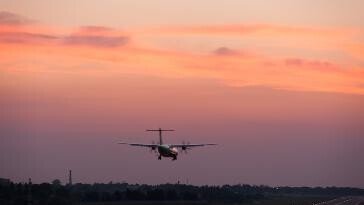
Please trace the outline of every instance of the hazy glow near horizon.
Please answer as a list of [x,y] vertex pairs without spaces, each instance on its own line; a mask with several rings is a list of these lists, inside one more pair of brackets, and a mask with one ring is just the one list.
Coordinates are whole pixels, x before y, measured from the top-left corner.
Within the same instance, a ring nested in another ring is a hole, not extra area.
[[[120,180],[142,183],[155,183],[172,182],[182,178],[190,178],[191,182],[198,184],[245,183],[278,185],[309,185],[364,186],[364,166],[360,163],[364,158],[359,149],[364,145],[364,38],[364,3],[360,1],[278,1],[193,1],[173,2],[161,0],[137,4],[133,1],[55,1],[34,0],[30,1],[0,1],[0,97],[1,115],[0,176],[22,181],[30,175],[40,182],[64,174],[70,168],[79,173],[79,180],[86,182]],[[192,151],[191,156],[182,156],[178,163],[158,162],[147,151],[118,146],[113,143],[121,138],[132,141],[150,142],[155,138],[138,131],[155,127],[180,128],[179,132],[166,141],[178,142],[183,140],[217,142],[222,146]]]

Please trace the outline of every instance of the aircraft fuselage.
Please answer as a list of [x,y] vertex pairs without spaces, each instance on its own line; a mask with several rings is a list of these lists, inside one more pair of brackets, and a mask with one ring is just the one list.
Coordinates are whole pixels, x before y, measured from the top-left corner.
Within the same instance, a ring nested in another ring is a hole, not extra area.
[[172,148],[168,145],[158,145],[157,149],[158,149],[159,156],[158,159],[161,159],[162,155],[164,157],[169,157],[174,159],[172,160],[176,160],[177,158],[178,152],[177,148],[173,148],[172,146]]

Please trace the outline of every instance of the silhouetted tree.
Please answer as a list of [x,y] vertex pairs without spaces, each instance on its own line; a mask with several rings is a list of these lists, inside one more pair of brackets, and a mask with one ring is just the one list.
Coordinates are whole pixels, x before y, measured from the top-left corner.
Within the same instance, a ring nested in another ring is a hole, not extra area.
[[116,191],[114,192],[112,197],[114,201],[118,201],[122,200],[123,197],[120,191]]
[[168,200],[177,200],[179,199],[178,196],[177,192],[173,189],[168,189],[170,190],[167,190],[165,198]]
[[142,200],[146,199],[146,197],[144,193],[142,191],[138,190],[131,190],[127,189],[126,192],[126,199],[129,200]]
[[56,179],[52,181],[52,185],[56,187],[58,187],[62,185],[60,180],[58,179]]
[[[131,200],[153,200],[157,201],[170,200],[203,200],[211,202],[236,203],[241,203],[252,204],[258,202],[263,199],[275,198],[276,197],[285,198],[286,204],[292,201],[292,197],[323,197],[330,198],[351,195],[364,195],[364,189],[353,188],[323,187],[277,187],[242,185],[206,186],[196,186],[179,184],[145,185],[131,185],[126,183],[90,184],[75,184],[71,186],[63,186],[59,180],[55,180],[51,183],[33,184],[31,188],[34,204],[39,205],[62,205],[81,204],[85,202],[101,202]],[[0,205],[23,205],[26,203],[29,184],[7,182],[9,183],[0,183]],[[321,200],[318,198],[316,202]]]
[[164,191],[160,189],[156,189],[152,190],[149,190],[147,193],[147,199],[150,200],[162,200],[166,199],[164,197]]

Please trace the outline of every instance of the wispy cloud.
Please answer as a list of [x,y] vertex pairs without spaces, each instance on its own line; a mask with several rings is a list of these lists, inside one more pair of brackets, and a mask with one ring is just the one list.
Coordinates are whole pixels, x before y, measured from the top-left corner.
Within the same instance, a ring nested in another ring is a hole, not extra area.
[[339,28],[328,28],[306,27],[291,26],[285,25],[263,24],[227,24],[225,25],[210,25],[178,26],[174,26],[162,27],[150,29],[148,31],[166,35],[167,34],[177,34],[204,35],[300,35],[317,36],[315,37],[324,36],[331,36],[329,37],[344,35],[348,35],[355,31],[355,29],[347,29],[344,31]]
[[128,43],[129,37],[121,34],[109,28],[96,26],[90,26],[80,27],[77,31],[70,34],[56,33],[50,32],[50,29],[45,28],[39,29],[35,26],[28,25],[24,28],[22,23],[16,23],[15,18],[12,26],[4,25],[0,25],[0,42],[5,43],[30,44],[37,44],[42,45],[47,44],[75,46],[85,46],[110,48],[115,47],[122,46]]
[[7,25],[23,25],[32,23],[33,21],[20,15],[18,15],[14,13],[4,11],[0,11],[0,24]]
[[125,45],[128,41],[128,37],[124,36],[110,37],[112,36],[104,36],[84,35],[71,35],[63,38],[63,40],[64,44],[69,45],[84,45],[88,46],[105,47],[116,47]]
[[236,55],[239,53],[235,50],[231,49],[227,47],[220,47],[213,51],[214,54],[218,55],[227,56]]
[[[202,53],[196,45],[196,50],[183,50],[173,47],[164,48],[161,44],[148,42],[143,29],[125,32],[117,29],[101,26],[83,26],[75,29],[67,28],[58,33],[46,28],[40,30],[30,25],[25,28],[14,20],[3,20],[3,22],[13,22],[12,26],[0,25],[0,46],[2,47],[0,64],[9,56],[7,49],[16,49],[20,46],[24,47],[15,54],[11,54],[11,59],[21,61],[24,56],[37,55],[37,59],[44,59],[47,64],[51,64],[49,59],[56,58],[63,58],[62,62],[56,62],[58,67],[68,67],[78,62],[86,62],[91,65],[96,60],[99,67],[109,68],[108,72],[119,72],[168,77],[201,78],[212,79],[223,82],[229,86],[264,86],[279,89],[287,89],[301,91],[319,91],[364,94],[364,88],[357,85],[364,84],[364,71],[357,62],[350,60],[340,62],[324,57],[330,55],[330,47],[323,51],[323,55],[316,57],[307,57],[290,53],[290,45],[283,41],[281,45],[283,54],[278,55],[268,54],[262,49],[256,49],[252,51],[238,44],[234,46],[228,45],[223,41],[215,41],[223,45]],[[328,36],[339,41],[346,34],[343,30],[334,28],[330,29],[265,25],[261,24],[249,26],[235,25],[203,26],[179,26],[160,28],[156,31],[147,34],[161,37],[159,31],[176,41],[186,38],[185,34],[212,35],[220,35],[226,39],[231,35],[242,34],[249,34],[259,39],[263,35],[300,36],[301,44],[297,45],[295,49],[311,39],[319,41],[323,37]],[[334,47],[345,55],[360,51],[361,47],[341,47]],[[352,38],[350,28],[344,42],[349,45],[362,45]],[[301,36],[309,34],[309,39]],[[37,53],[33,53],[34,48],[38,49]],[[36,65],[32,64],[31,68],[35,69]],[[38,71],[45,67],[41,66]]]
[[73,34],[68,35],[63,38],[63,43],[67,45],[81,45],[101,47],[115,47],[122,46],[128,43],[129,42],[129,38],[127,35],[116,30],[108,27],[98,26],[81,26],[77,31],[72,33]]
[[330,62],[326,61],[314,60],[310,60],[299,58],[288,58],[283,62],[288,66],[293,66],[297,67],[313,69],[318,71],[337,72],[344,71],[343,69],[339,69],[337,66]]
[[59,39],[57,36],[54,36],[46,34],[39,33],[19,32],[0,32],[0,42],[7,43],[23,43],[21,44],[28,43],[43,43],[53,41]]

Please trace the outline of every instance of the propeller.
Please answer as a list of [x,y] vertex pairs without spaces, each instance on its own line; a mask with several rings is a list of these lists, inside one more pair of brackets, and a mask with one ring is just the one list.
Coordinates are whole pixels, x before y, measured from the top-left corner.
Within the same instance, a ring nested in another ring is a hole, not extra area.
[[[190,149],[190,148],[186,146],[182,146],[182,152],[185,154],[187,154],[187,150]],[[182,145],[188,145],[191,143],[189,142],[182,141]]]
[[[150,152],[150,153],[154,153],[152,152],[157,153],[156,148],[157,147],[151,147]],[[155,141],[152,141],[152,144],[155,145],[156,145]]]

